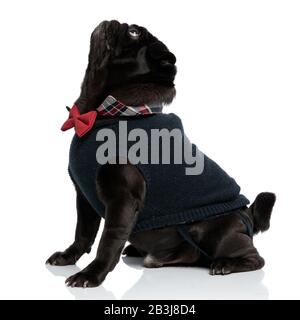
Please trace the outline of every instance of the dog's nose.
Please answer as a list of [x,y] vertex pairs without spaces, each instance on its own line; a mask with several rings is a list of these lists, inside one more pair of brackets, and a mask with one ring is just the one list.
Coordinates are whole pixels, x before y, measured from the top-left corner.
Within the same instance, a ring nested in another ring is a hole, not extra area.
[[171,65],[175,65],[176,61],[176,58],[174,54],[168,50],[168,48],[161,42],[159,41],[154,43],[148,48],[149,54],[151,57],[152,58],[156,60],[159,60],[161,65],[164,66]]
[[175,65],[167,60],[163,60],[159,63],[163,66],[166,66]]
[[176,61],[176,58],[174,54],[170,52],[167,52],[165,56],[163,58],[160,63],[162,66],[175,65]]

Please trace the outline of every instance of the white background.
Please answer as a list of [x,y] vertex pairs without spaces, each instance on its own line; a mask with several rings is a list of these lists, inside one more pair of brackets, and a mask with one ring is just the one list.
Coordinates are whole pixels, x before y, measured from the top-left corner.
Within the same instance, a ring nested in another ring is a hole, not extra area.
[[[281,0],[217,1],[165,1],[73,1],[19,1],[11,0],[0,3],[0,104],[1,116],[0,215],[1,277],[0,298],[5,299],[186,299],[299,299],[299,239],[300,227],[299,196],[299,175],[300,40],[300,1]],[[142,24],[168,45],[178,58],[177,99],[165,110],[180,115],[190,138],[204,152],[220,164],[241,185],[243,193],[252,201],[260,191],[274,191],[278,197],[269,231],[255,238],[255,244],[266,261],[264,269],[259,271],[212,278],[205,269],[191,268],[167,268],[151,270],[142,268],[140,259],[122,259],[117,267],[107,278],[103,285],[95,289],[70,289],[64,286],[65,277],[88,265],[96,251],[84,256],[77,267],[52,267],[47,269],[43,262],[55,251],[65,249],[73,240],[76,219],[73,187],[67,175],[67,159],[72,132],[62,133],[59,128],[67,116],[65,105],[71,105],[77,97],[87,61],[90,33],[100,21],[114,18],[124,22]]]

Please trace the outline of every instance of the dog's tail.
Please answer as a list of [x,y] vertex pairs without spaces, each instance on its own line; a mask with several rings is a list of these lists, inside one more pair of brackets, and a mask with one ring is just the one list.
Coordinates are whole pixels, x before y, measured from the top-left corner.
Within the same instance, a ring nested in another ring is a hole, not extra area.
[[276,195],[273,193],[268,192],[264,192],[259,194],[258,194],[255,200],[248,209],[248,213],[251,218],[252,218],[253,224],[253,230],[254,234],[258,233],[259,231],[263,232],[269,229],[270,225],[270,221],[272,210],[276,200]]

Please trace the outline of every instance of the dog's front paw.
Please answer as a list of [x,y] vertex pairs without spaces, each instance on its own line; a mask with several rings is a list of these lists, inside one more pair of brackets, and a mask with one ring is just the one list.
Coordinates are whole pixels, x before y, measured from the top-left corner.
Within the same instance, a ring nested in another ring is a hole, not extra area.
[[84,287],[82,288],[91,287],[96,287],[100,285],[101,284],[103,280],[99,280],[98,276],[91,274],[88,272],[81,271],[72,276],[69,277],[65,282],[67,286],[74,287]]
[[49,258],[46,262],[46,264],[55,265],[60,266],[73,265],[75,264],[77,260],[74,254],[70,252],[66,251],[62,252],[56,252],[52,255]]
[[91,287],[96,287],[100,285],[104,280],[108,272],[103,270],[95,260],[91,264],[81,271],[67,278],[65,282],[67,286],[74,287],[84,287],[82,288]]

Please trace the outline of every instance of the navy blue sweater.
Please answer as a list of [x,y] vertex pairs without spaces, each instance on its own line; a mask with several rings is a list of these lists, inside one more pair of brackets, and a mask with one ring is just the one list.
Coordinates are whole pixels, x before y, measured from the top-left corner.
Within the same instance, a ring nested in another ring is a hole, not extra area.
[[[137,164],[136,166],[142,174],[146,182],[147,190],[143,209],[140,213],[133,232],[160,228],[195,221],[200,221],[215,216],[227,213],[235,209],[243,207],[249,203],[248,199],[240,194],[240,188],[234,180],[212,160],[204,155],[204,171],[199,175],[186,175],[187,163],[179,164]],[[105,207],[98,198],[96,191],[96,177],[101,167],[96,158],[96,150],[103,142],[96,141],[97,132],[101,129],[106,128],[112,129],[118,138],[119,122],[125,118],[98,119],[92,130],[81,138],[74,136],[70,149],[69,172],[72,179],[80,189],[91,205],[101,217],[104,217]],[[178,128],[184,134],[183,126],[180,119],[174,114],[157,114],[145,117],[126,117],[128,131],[137,128],[142,128],[150,135],[150,129],[171,129]],[[131,144],[127,143],[129,149]]]

